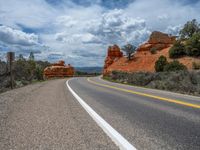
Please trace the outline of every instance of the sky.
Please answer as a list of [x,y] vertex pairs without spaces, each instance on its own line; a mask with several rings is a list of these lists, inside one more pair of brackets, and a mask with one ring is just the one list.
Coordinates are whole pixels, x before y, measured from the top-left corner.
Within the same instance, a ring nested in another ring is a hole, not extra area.
[[117,44],[120,46],[130,43],[137,46],[147,40],[152,31],[161,31],[170,34],[177,35],[182,26],[189,20],[196,19],[200,23],[200,0],[0,0],[0,59],[5,59],[6,52],[10,51],[14,51],[17,55],[22,54],[27,58],[30,52],[34,52],[35,58],[38,60],[47,60],[51,62],[55,62],[59,60],[66,60],[64,61],[78,67],[93,66],[103,66],[108,46],[113,44]]

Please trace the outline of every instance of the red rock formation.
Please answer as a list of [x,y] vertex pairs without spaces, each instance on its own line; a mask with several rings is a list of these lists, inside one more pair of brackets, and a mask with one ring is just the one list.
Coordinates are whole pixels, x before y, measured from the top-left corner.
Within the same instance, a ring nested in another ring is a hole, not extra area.
[[103,69],[103,74],[106,74],[107,73],[107,69],[114,61],[118,61],[116,60],[120,58],[124,55],[123,54],[120,50],[119,46],[117,45],[112,45],[114,46],[109,46],[108,49],[107,56],[105,60],[104,71]]
[[48,78],[59,77],[70,77],[74,75],[75,71],[74,68],[69,64],[67,65],[66,66],[64,61],[60,61],[57,63],[55,63],[50,66],[45,68],[44,71],[44,77],[48,79]]
[[151,34],[149,39],[148,42],[145,43],[141,45],[138,49],[138,51],[149,51],[152,49],[150,48],[155,48],[157,50],[161,50],[165,48],[169,47],[175,42],[176,38],[175,36],[170,36],[167,34],[161,32],[155,31],[153,32],[151,33],[153,34]]
[[[167,58],[169,62],[174,60],[169,58],[169,50],[175,40],[175,38],[159,32],[153,32],[151,35],[149,40],[145,43],[140,46],[139,47],[134,55],[134,59],[130,61],[127,61],[127,58],[122,56],[122,52],[121,54],[119,47],[117,53],[118,53],[120,57],[114,57],[115,55],[113,57],[109,56],[110,54],[111,48],[108,49],[108,56],[106,57],[105,64],[103,72],[103,75],[109,75],[113,70],[128,72],[137,72],[141,71],[146,72],[153,72],[155,71],[154,67],[156,62],[161,55],[163,55]],[[188,69],[192,69],[192,63],[195,62],[200,63],[200,59],[199,58],[189,57],[183,57],[178,59],[180,62],[187,66]],[[156,54],[152,54],[150,50],[152,49],[150,48],[156,48],[157,50]]]
[[150,37],[148,41],[149,44],[173,44],[173,43],[175,39],[175,37],[173,36],[169,36],[169,35],[158,31],[154,31],[150,36]]

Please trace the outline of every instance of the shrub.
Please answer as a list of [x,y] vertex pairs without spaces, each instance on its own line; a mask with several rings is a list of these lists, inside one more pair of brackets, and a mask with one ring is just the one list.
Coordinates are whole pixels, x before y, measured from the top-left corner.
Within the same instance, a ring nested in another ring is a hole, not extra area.
[[156,72],[160,72],[164,71],[164,68],[167,63],[168,63],[166,57],[162,55],[163,56],[160,56],[158,60],[157,60],[155,64],[155,68]]
[[178,58],[185,55],[186,54],[185,50],[185,46],[179,41],[175,42],[174,45],[170,48],[169,53],[169,57],[172,58]]
[[166,72],[158,72],[154,73],[146,72],[134,72],[130,73],[118,71],[114,71],[114,75],[118,78],[113,79],[113,74],[110,75],[112,76],[107,77],[103,77],[109,80],[115,81],[117,82],[129,84],[139,86],[143,86],[151,88],[155,88],[159,89],[166,90],[183,93],[188,94],[190,93],[199,96],[200,94],[200,87],[199,89],[200,83],[200,72],[198,71],[191,71],[193,72],[188,71],[184,71]]
[[43,80],[43,71],[41,66],[40,65],[36,65],[35,72],[35,78],[40,81],[41,80]]
[[150,49],[151,54],[156,54],[157,50],[157,48],[153,47]]
[[200,56],[200,33],[197,33],[195,34],[190,38],[186,41],[186,51],[187,55],[192,56]]
[[200,69],[200,63],[193,62],[192,65],[193,69],[197,70]]
[[172,71],[185,70],[187,70],[187,67],[178,61],[175,60],[175,61],[169,63],[164,66],[164,71],[169,71],[167,72]]

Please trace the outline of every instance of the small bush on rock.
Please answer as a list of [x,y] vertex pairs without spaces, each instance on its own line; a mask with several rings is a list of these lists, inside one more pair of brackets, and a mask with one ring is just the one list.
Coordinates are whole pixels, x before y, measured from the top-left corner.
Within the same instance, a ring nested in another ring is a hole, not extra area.
[[158,60],[157,60],[155,64],[155,68],[156,72],[160,72],[164,71],[164,69],[165,65],[169,62],[167,62],[167,58],[166,57],[162,55],[163,56],[160,56]]
[[157,50],[157,48],[153,47],[150,49],[151,54],[156,54]]

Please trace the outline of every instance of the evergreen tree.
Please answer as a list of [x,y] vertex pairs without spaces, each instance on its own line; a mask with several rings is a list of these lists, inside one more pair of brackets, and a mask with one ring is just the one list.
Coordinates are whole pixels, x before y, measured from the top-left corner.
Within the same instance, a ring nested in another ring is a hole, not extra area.
[[34,53],[32,52],[30,52],[29,59],[30,60],[34,61]]
[[193,21],[188,21],[184,26],[182,30],[180,30],[180,35],[181,39],[184,39],[189,38],[193,36],[193,34],[200,32],[200,25],[196,20],[196,19],[191,20]]

